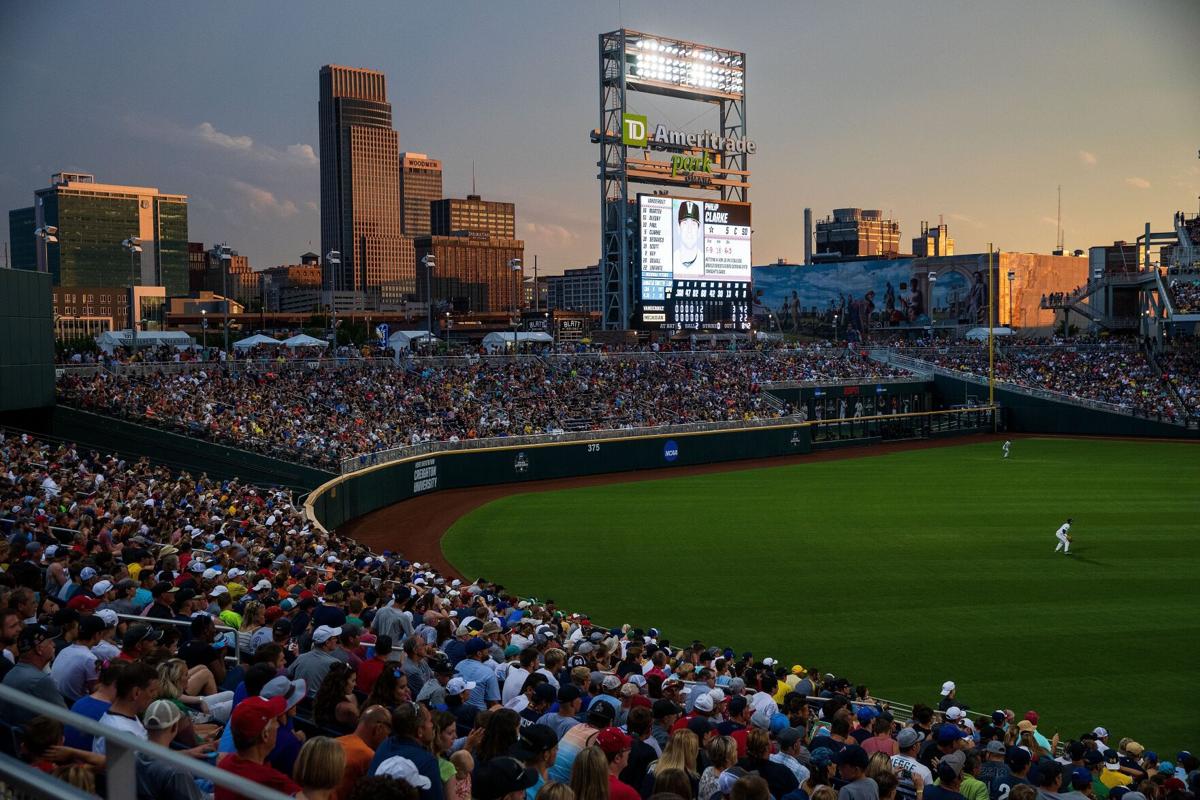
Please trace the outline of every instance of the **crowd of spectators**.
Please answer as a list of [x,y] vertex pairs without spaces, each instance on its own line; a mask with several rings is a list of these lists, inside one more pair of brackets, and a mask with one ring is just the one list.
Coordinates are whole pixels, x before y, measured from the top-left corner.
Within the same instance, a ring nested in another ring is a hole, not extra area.
[[1171,383],[1190,416],[1200,416],[1200,348],[1191,343],[1182,345],[1176,344],[1169,352],[1159,356],[1158,360],[1164,375]]
[[544,358],[458,360],[400,365],[360,362],[241,371],[227,364],[183,372],[67,374],[59,380],[59,402],[96,412],[126,418],[329,468],[349,457],[417,443],[562,432],[569,429],[608,429],[771,418],[788,412],[763,397],[763,383],[896,376],[904,372],[873,361],[863,354],[831,347],[812,346],[793,349],[750,350],[732,353],[649,353],[634,357],[621,354]]
[[[1025,387],[1050,391],[1075,399],[1101,402],[1121,407],[1139,415],[1179,420],[1194,412],[1182,406],[1172,388],[1170,377],[1160,373],[1138,345],[1121,343],[1109,344],[1075,343],[1052,346],[1031,345],[1023,343],[1003,343],[995,350],[994,369],[996,380]],[[987,346],[963,346],[899,352],[941,367],[985,377],[989,370]],[[1195,362],[1180,362],[1180,370],[1193,370],[1184,380],[1195,384]]]
[[[1168,760],[1098,727],[1064,743],[1040,733],[1037,712],[972,713],[950,680],[934,701],[901,718],[847,678],[699,642],[673,644],[654,628],[606,628],[549,600],[518,599],[494,582],[463,582],[390,552],[379,554],[310,526],[287,493],[185,474],[6,433],[0,437],[0,610],[0,673],[4,685],[190,757],[215,761],[218,768],[297,797],[392,800],[889,800],[900,795],[927,800],[1192,800],[1200,779],[1200,761],[1185,751]],[[107,740],[0,702],[0,730],[25,762],[91,793],[105,780]],[[145,755],[136,762],[138,800],[239,796]]]
[[1200,281],[1191,280],[1171,279],[1169,283],[1172,304],[1177,313],[1200,313]]

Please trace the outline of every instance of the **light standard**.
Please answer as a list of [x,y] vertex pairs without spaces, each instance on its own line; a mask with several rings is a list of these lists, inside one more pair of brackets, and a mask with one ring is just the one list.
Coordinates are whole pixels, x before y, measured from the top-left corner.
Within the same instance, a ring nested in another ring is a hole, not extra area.
[[326,266],[329,271],[330,301],[331,316],[330,327],[331,334],[329,339],[335,350],[337,345],[336,340],[337,331],[336,314],[336,306],[335,271],[340,264],[340,251],[332,250],[325,254]]
[[513,352],[516,353],[517,349],[517,331],[519,323],[520,305],[518,296],[521,286],[521,282],[519,274],[522,269],[522,261],[518,258],[514,258],[509,261],[509,266],[513,274],[513,283],[514,287],[513,300]]
[[452,322],[451,311],[446,311],[444,315],[445,317],[445,324],[446,346],[447,356],[450,352],[450,334]]
[[427,306],[427,337],[432,340],[432,277],[433,271],[436,267],[436,257],[433,253],[429,253],[422,257],[421,262],[425,266],[427,290],[426,294]]
[[48,245],[59,242],[56,235],[58,231],[57,227],[47,225],[35,229],[35,235],[39,240],[41,244],[42,258],[39,264],[39,271],[49,272],[48,251]]
[[206,314],[207,314],[207,309],[201,309],[202,321],[202,347],[206,349],[207,347],[207,332],[208,326]]
[[1010,329],[1014,328],[1013,311],[1013,286],[1015,278],[1015,271],[1011,270],[1007,272],[1007,277],[1009,288],[1009,317],[1008,324]]
[[136,275],[138,256],[143,252],[140,237],[135,236],[122,240],[122,245],[131,255],[131,268],[128,318],[130,323],[133,355],[136,355],[137,347],[137,321],[140,316],[140,311],[137,307],[135,286],[137,281]]
[[839,314],[835,312],[833,316],[834,329],[833,332],[833,337],[835,344],[838,340],[838,332]]
[[928,314],[930,322],[930,332],[932,336],[935,323],[933,295],[935,286],[937,279],[937,274],[931,271],[928,275],[928,295],[927,300],[928,310]]

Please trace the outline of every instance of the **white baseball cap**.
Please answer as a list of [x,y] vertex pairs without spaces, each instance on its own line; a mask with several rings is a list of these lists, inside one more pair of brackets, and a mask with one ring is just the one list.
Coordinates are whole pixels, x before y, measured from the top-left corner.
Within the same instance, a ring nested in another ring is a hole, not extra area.
[[113,585],[111,581],[105,580],[101,580],[94,584],[93,589],[94,596],[101,597],[113,589]]
[[342,627],[333,627],[322,625],[315,630],[312,637],[314,644],[323,644],[331,638],[342,635]]
[[956,689],[956,684],[952,681],[947,681],[942,684],[941,695],[943,696],[947,696]]
[[403,781],[411,786],[420,790],[427,790],[431,788],[431,783],[429,779],[421,774],[413,761],[401,756],[393,756],[386,759],[377,767],[375,775],[392,778]]
[[272,589],[272,584],[267,578],[263,578],[253,587],[255,591],[268,591]]
[[455,676],[447,684],[446,689],[446,693],[450,695],[457,695],[467,691],[473,690],[476,686],[476,682],[466,681],[460,677]]
[[1092,734],[1098,738],[1105,738],[1109,736],[1108,730],[1100,725],[1093,730]]
[[119,622],[119,619],[116,612],[109,609],[102,609],[95,612],[96,616],[104,621],[107,627],[116,628]]
[[217,585],[210,591],[209,596],[214,598],[228,593],[228,588],[224,585]]
[[698,695],[695,701],[694,706],[695,709],[702,712],[711,712],[714,708],[714,704],[712,696],[708,692]]
[[962,709],[956,706],[950,706],[945,713],[947,719],[953,721],[958,721],[964,718],[965,714]]

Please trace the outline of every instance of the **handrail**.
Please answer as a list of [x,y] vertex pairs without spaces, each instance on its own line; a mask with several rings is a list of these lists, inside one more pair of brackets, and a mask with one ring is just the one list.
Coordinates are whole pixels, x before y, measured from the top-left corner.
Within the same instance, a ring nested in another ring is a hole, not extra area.
[[290,800],[286,795],[192,757],[142,739],[120,729],[104,726],[97,721],[0,684],[0,701],[13,705],[57,721],[94,737],[104,738],[107,758],[106,795],[114,800],[129,798],[131,787],[136,786],[136,755],[141,752],[177,770],[202,778],[253,800]]

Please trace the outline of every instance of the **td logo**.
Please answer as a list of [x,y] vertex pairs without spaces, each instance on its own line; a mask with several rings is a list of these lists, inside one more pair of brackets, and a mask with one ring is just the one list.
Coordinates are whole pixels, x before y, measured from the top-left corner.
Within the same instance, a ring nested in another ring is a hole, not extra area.
[[622,117],[622,140],[624,145],[642,148],[646,148],[648,136],[648,125],[647,116],[625,113]]

